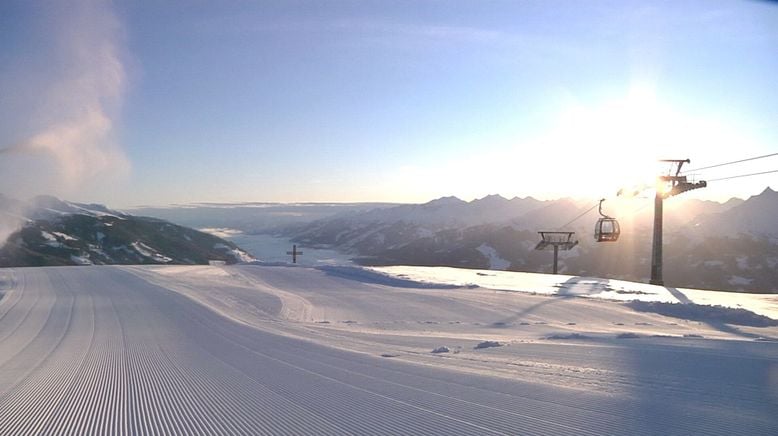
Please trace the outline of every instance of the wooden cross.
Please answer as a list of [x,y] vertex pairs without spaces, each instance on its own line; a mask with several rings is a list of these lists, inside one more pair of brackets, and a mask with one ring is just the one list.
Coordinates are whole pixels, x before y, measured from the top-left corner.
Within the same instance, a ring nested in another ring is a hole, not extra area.
[[286,253],[287,255],[291,255],[293,260],[293,263],[296,263],[298,254],[299,255],[302,255],[303,253],[302,251],[298,251],[295,244],[294,246],[293,244],[293,250],[291,251],[287,251]]

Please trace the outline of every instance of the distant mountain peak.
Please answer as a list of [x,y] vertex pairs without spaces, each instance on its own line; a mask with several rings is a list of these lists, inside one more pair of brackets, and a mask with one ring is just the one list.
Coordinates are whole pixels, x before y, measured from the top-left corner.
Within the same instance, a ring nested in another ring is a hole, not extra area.
[[481,198],[484,199],[506,199],[506,198],[499,194],[491,194]]
[[467,203],[455,196],[446,196],[428,202],[426,205],[438,205],[436,206],[445,205],[449,205]]
[[747,202],[765,202],[763,201],[772,202],[778,200],[778,193],[771,188],[772,187],[767,186],[760,194],[754,195],[748,198]]
[[508,202],[509,200],[499,194],[492,194],[486,196],[482,198],[473,200],[471,203],[499,203]]

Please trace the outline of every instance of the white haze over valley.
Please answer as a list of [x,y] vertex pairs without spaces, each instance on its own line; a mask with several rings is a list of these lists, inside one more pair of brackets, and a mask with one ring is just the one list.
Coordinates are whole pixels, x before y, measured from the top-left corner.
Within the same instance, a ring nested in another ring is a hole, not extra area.
[[[292,262],[292,256],[287,254],[296,244],[289,239],[265,234],[247,234],[235,229],[223,229],[205,228],[201,230],[229,240],[233,242],[253,256],[267,263],[287,263]],[[298,264],[311,266],[322,265],[345,265],[352,264],[351,256],[332,249],[328,249],[308,247],[297,247],[302,254],[297,259]]]

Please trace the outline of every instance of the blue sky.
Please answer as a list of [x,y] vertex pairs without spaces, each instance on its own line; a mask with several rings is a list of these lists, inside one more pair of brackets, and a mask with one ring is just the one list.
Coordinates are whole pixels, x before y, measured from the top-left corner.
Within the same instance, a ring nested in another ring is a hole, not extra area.
[[[14,0],[0,5],[0,84],[7,98],[0,99],[0,141],[23,152],[2,154],[0,183],[23,195],[48,192],[84,201],[98,201],[120,206],[208,201],[385,201],[418,202],[449,194],[469,199],[493,193],[544,198],[610,195],[621,187],[653,178],[655,158],[691,158],[695,167],[778,151],[778,5],[753,1],[640,2],[456,1],[168,1],[99,2],[84,0],[66,8],[53,1],[44,6]],[[716,199],[752,195],[778,180],[775,174],[712,185],[695,195]],[[778,168],[775,157],[699,176],[709,178]]]

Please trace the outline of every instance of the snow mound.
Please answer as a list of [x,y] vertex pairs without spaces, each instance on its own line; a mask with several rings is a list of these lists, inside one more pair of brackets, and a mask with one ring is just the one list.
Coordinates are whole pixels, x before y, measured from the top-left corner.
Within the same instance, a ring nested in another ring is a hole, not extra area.
[[483,341],[478,344],[473,348],[476,349],[481,349],[499,347],[503,346],[504,345],[499,342],[495,341]]
[[376,270],[349,266],[328,266],[317,267],[317,269],[329,275],[361,282],[366,283],[377,284],[396,287],[411,288],[455,289],[463,286],[449,284],[431,283],[415,280],[399,276],[390,275]]
[[778,321],[769,317],[752,312],[742,308],[731,308],[717,305],[713,306],[690,303],[686,304],[655,302],[634,301],[626,304],[634,310],[641,312],[651,312],[663,315],[687,320],[731,324],[743,326],[760,327],[767,327],[778,326]]
[[578,333],[556,333],[558,334],[553,334],[546,337],[546,339],[553,340],[568,340],[573,339],[577,340],[582,339],[588,339],[588,336]]

